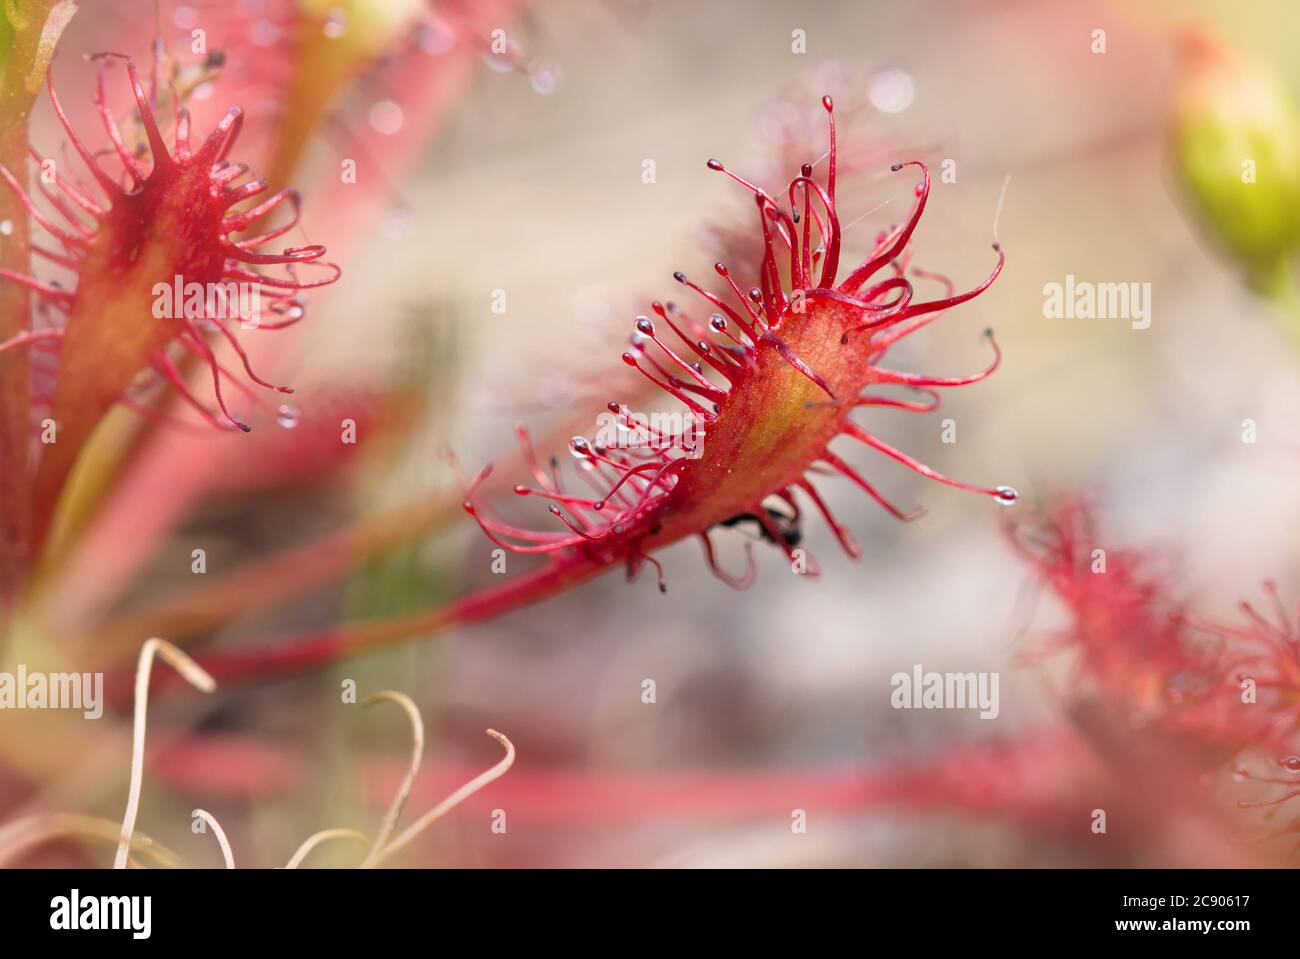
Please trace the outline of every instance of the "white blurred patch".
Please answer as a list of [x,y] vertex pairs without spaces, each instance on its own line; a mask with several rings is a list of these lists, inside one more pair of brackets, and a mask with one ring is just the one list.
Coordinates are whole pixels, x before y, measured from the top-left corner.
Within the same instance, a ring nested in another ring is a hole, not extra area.
[[910,75],[902,70],[892,69],[873,74],[868,83],[868,93],[871,103],[881,112],[895,114],[905,110],[913,103],[915,92],[914,83]]

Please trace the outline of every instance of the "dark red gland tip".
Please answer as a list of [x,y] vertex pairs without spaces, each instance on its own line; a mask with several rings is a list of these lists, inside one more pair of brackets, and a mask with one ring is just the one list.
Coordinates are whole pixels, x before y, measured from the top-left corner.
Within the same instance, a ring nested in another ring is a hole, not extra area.
[[[740,589],[753,582],[753,564],[740,576],[728,574],[716,562],[709,533],[720,525],[753,524],[762,538],[780,547],[798,570],[815,569],[798,545],[799,498],[808,501],[823,517],[850,557],[861,554],[850,533],[834,518],[810,477],[831,472],[844,476],[901,520],[920,515],[894,506],[830,446],[842,438],[859,443],[928,478],[1011,505],[1019,498],[1011,486],[981,488],[947,477],[880,440],[851,418],[859,407],[880,407],[922,413],[937,409],[940,390],[979,382],[995,370],[1001,354],[994,342],[994,363],[976,374],[952,379],[896,370],[881,365],[892,346],[988,288],[1005,261],[1001,251],[990,275],[974,289],[958,295],[946,279],[925,273],[945,286],[945,296],[918,303],[905,272],[913,235],[929,195],[929,170],[914,160],[922,175],[912,212],[903,224],[882,234],[866,259],[844,279],[838,278],[842,239],[835,198],[837,149],[832,101],[826,96],[831,140],[824,181],[813,177],[813,166],[805,163],[784,194],[772,195],[710,158],[707,165],[753,193],[763,242],[758,285],[742,292],[724,263],[713,266],[727,288],[722,292],[707,290],[678,270],[672,277],[704,300],[702,315],[652,304],[660,323],[638,317],[636,332],[646,338],[637,352],[624,352],[622,361],[686,407],[699,428],[690,438],[668,435],[618,402],[607,407],[619,417],[619,444],[597,451],[588,443],[571,447],[581,460],[580,479],[595,492],[594,499],[567,491],[558,475],[540,469],[525,438],[523,452],[538,485],[529,492],[546,498],[564,528],[551,531],[526,530],[477,509],[471,512],[492,542],[520,552],[546,554],[566,563],[626,564],[631,573],[652,560],[648,552],[689,536],[699,536],[712,572]],[[921,403],[872,392],[873,387],[900,387],[923,391],[933,402]],[[766,503],[774,497],[785,503],[778,520]]]

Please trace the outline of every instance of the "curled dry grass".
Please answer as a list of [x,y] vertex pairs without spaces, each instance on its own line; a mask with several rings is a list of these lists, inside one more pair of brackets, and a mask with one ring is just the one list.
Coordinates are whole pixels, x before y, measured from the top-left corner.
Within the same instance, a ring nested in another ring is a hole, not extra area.
[[[164,639],[152,638],[144,643],[138,658],[135,685],[131,771],[126,806],[121,825],[99,817],[69,813],[46,813],[23,818],[0,828],[0,866],[17,860],[21,855],[45,843],[65,838],[117,844],[114,868],[146,867],[146,861],[154,867],[174,868],[186,865],[180,856],[135,829],[142,787],[149,684],[155,657],[160,657],[193,686],[209,694],[216,689],[216,681],[186,653]],[[409,768],[372,838],[351,828],[327,828],[307,837],[290,858],[285,868],[299,868],[310,853],[323,843],[345,839],[362,844],[366,849],[360,868],[379,867],[414,842],[429,826],[508,771],[515,759],[515,748],[506,736],[490,728],[486,732],[500,743],[506,753],[496,764],[462,786],[394,837],[422,762],[425,742],[423,718],[415,702],[402,692],[384,690],[361,701],[366,708],[385,702],[395,703],[406,712],[413,732]],[[215,817],[205,809],[195,809],[193,815],[211,829],[221,851],[225,867],[235,869],[234,853],[225,832]]]

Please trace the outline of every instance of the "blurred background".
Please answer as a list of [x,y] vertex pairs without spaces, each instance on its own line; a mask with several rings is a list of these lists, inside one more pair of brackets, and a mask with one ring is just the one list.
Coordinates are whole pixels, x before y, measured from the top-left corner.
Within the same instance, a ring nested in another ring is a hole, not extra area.
[[[944,473],[981,485],[1015,485],[1027,510],[1074,491],[1095,501],[1106,546],[1138,543],[1169,551],[1174,592],[1225,616],[1272,578],[1285,598],[1300,597],[1298,319],[1286,297],[1254,283],[1183,177],[1176,129],[1198,62],[1188,43],[1221,45],[1298,94],[1300,11],[1291,3],[774,2],[558,2],[420,9],[380,38],[337,96],[276,45],[296,4],[224,4],[162,3],[162,33],[180,57],[196,23],[215,47],[260,37],[203,92],[214,119],[241,96],[250,101],[246,159],[256,170],[283,169],[304,192],[304,233],[337,253],[344,279],[311,297],[307,320],[266,347],[262,366],[300,389],[282,423],[192,459],[193,439],[143,438],[32,604],[23,648],[116,642],[126,653],[181,622],[196,650],[245,650],[283,634],[419,609],[494,583],[492,545],[460,510],[449,450],[467,473],[496,460],[501,500],[524,474],[513,454],[515,424],[526,424],[548,453],[595,426],[607,402],[645,397],[618,354],[650,300],[681,296],[671,272],[703,273],[737,232],[754,229],[752,200],[704,164],[712,156],[775,191],[826,148],[821,94],[835,96],[846,172],[837,197],[852,263],[909,210],[913,179],[888,164],[922,158],[936,173],[912,262],[970,289],[990,271],[995,230],[1008,262],[994,286],[901,347],[895,367],[955,377],[987,363],[981,330],[995,329],[1005,362],[986,383],[946,393],[943,411],[926,417],[871,410],[862,423]],[[806,524],[804,546],[821,561],[820,579],[794,577],[778,551],[756,543],[757,585],[739,594],[707,574],[696,543],[663,553],[669,592],[613,574],[527,610],[338,664],[323,672],[202,695],[172,687],[153,701],[140,827],[199,866],[219,863],[216,846],[190,833],[190,809],[201,805],[221,819],[242,865],[281,865],[307,834],[333,825],[372,829],[404,771],[410,732],[399,714],[341,705],[340,685],[405,691],[421,706],[429,738],[411,816],[499,758],[485,727],[509,734],[519,752],[512,771],[436,824],[402,862],[441,866],[1211,865],[1201,846],[1098,840],[1088,827],[1089,796],[1059,821],[978,799],[988,750],[1013,749],[1059,719],[1069,663],[1023,664],[1026,646],[1066,618],[1007,546],[997,505],[921,479],[881,457],[852,459],[891,500],[929,515],[902,525],[842,480],[821,486],[865,550],[854,564],[816,518]],[[51,808],[119,815],[129,764],[129,706],[120,701],[111,716],[78,726],[75,746],[49,713],[0,722],[5,758],[0,820]],[[358,522],[432,501],[437,522],[411,507],[412,532],[273,602],[241,603],[239,586],[212,611],[196,593],[191,550],[205,549],[208,580],[246,568]],[[82,129],[94,122],[85,52],[148,52],[138,25],[153,3],[82,4],[54,61],[55,84]],[[890,708],[890,676],[917,664],[928,670],[1000,673],[1000,716]],[[1150,284],[1150,324],[1044,316],[1045,284],[1089,281]],[[368,4],[302,4],[311,29],[361,30]],[[104,850],[68,843],[44,848],[28,862],[101,864]],[[322,113],[289,162],[282,110]],[[728,569],[743,565],[744,531],[715,536]],[[32,137],[52,152],[61,138],[42,99]],[[340,416],[357,418],[363,441],[340,454],[333,439]],[[543,506],[509,501],[503,509],[546,527]],[[350,865],[356,850],[322,847],[314,863]],[[356,184],[337,183],[345,159],[357,159]],[[532,568],[527,557],[508,557],[508,575]],[[490,48],[495,29],[509,38],[505,55]]]

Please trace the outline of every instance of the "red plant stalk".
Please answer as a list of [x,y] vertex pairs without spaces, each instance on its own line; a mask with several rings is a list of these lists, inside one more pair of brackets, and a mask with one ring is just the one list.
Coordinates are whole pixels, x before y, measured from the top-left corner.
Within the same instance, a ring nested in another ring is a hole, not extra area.
[[[850,532],[833,517],[810,477],[815,474],[844,475],[899,519],[915,518],[888,501],[829,445],[840,437],[850,438],[927,477],[1011,505],[1018,497],[1011,487],[979,488],[941,474],[873,436],[851,419],[858,407],[883,407],[923,413],[937,409],[940,389],[977,383],[998,368],[1000,350],[986,369],[969,376],[946,378],[899,371],[880,365],[894,344],[987,289],[1003,267],[1002,251],[991,274],[972,290],[932,301],[914,302],[914,286],[905,275],[911,240],[929,197],[929,173],[921,162],[896,165],[895,172],[915,165],[923,175],[908,221],[879,237],[871,256],[837,284],[842,240],[835,202],[837,152],[832,102],[823,100],[830,122],[830,147],[824,184],[807,163],[786,190],[788,205],[711,160],[708,164],[754,193],[762,239],[761,287],[739,290],[726,264],[715,265],[728,293],[718,296],[677,273],[675,279],[702,297],[711,316],[699,320],[674,305],[653,304],[656,320],[640,316],[634,325],[641,341],[622,360],[686,407],[701,429],[691,437],[666,437],[618,402],[608,405],[624,430],[639,439],[636,448],[614,448],[578,436],[569,447],[589,488],[585,494],[565,489],[555,460],[548,471],[536,460],[524,430],[519,437],[537,485],[515,487],[519,495],[545,499],[558,527],[553,531],[532,531],[496,518],[475,501],[490,466],[470,486],[465,506],[494,544],[521,553],[546,555],[550,565],[518,581],[426,613],[261,644],[265,651],[208,661],[224,681],[316,667],[351,653],[512,609],[575,585],[619,564],[633,577],[647,563],[658,571],[660,589],[666,588],[654,551],[691,536],[700,538],[710,570],[733,587],[745,588],[754,580],[754,564],[740,575],[729,574],[715,563],[710,530],[749,518],[786,553],[797,572],[816,572],[791,529],[800,512],[796,491],[802,493],[823,516],[851,558],[861,554]],[[877,386],[906,387],[921,393],[923,401],[866,392]],[[788,255],[788,290],[776,260]],[[790,512],[768,507],[773,496]]]
[[[492,805],[508,805],[513,815],[562,826],[589,823],[627,824],[663,818],[735,820],[770,815],[801,806],[820,813],[859,816],[891,806],[914,813],[953,812],[1002,817],[1027,827],[1078,832],[1085,791],[1094,793],[1106,773],[1072,729],[1062,726],[1005,742],[968,742],[915,757],[888,757],[870,763],[713,769],[606,770],[519,763],[490,798]],[[203,734],[184,737],[150,752],[150,769],[173,788],[193,797],[229,796],[255,802],[302,787],[309,772],[299,749],[236,734]],[[373,805],[386,804],[407,772],[404,761],[384,757],[365,760],[361,780]],[[416,781],[413,795],[437,797],[474,775],[470,768],[451,761],[425,766]]]

